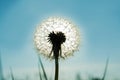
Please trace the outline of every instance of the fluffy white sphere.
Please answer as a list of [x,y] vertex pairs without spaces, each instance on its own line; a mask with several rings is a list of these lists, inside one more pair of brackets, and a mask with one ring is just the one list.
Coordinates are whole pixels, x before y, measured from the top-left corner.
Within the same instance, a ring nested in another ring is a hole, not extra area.
[[[54,31],[56,34],[56,32],[60,32],[64,33],[65,37],[66,37],[66,41],[61,45],[62,52],[62,56],[65,57],[69,57],[67,56],[73,55],[74,51],[78,50],[80,42],[80,36],[79,31],[76,25],[75,25],[70,21],[64,18],[58,17],[51,17],[45,20],[37,26],[34,36],[34,40],[35,46],[38,52],[48,57],[50,53],[52,48],[52,44],[48,41],[48,35],[52,32]],[[52,54],[51,58],[53,56]]]

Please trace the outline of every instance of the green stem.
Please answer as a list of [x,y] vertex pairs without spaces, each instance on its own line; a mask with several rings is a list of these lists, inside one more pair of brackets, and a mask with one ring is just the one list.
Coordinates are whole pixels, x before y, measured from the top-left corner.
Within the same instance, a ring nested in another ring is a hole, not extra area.
[[59,63],[58,58],[55,58],[55,80],[58,80],[59,72]]

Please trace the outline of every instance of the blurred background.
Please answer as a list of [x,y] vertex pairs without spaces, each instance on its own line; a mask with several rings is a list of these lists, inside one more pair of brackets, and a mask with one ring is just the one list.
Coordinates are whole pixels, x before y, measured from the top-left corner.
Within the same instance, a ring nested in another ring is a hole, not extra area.
[[[62,16],[72,20],[79,28],[81,35],[81,45],[79,51],[73,54],[75,55],[71,57],[70,57],[65,60],[60,60],[60,79],[63,80],[68,80],[66,79],[73,80],[77,80],[81,78],[84,80],[86,80],[91,77],[93,77],[102,78],[104,73],[107,59],[109,56],[109,62],[107,67],[107,71],[105,79],[108,80],[120,80],[120,41],[120,4],[119,6],[120,2],[119,0],[0,0],[0,77],[5,76],[3,77],[7,80],[14,80],[10,77],[14,76],[15,80],[39,80],[38,59],[37,53],[34,47],[33,39],[35,28],[36,30],[36,25],[38,24],[46,18],[50,16]],[[54,61],[50,61],[50,60],[42,56],[41,57],[42,61],[48,77],[51,79],[55,78],[54,77]]]

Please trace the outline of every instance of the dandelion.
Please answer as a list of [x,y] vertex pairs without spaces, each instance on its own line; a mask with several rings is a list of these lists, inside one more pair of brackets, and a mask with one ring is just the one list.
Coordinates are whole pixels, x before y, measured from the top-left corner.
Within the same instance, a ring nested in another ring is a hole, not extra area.
[[47,57],[55,60],[55,80],[58,80],[59,66],[59,59],[62,58],[64,59],[68,57],[69,56],[73,55],[74,51],[78,50],[80,41],[80,37],[79,32],[75,25],[70,21],[66,19],[59,17],[51,17],[49,18],[44,21],[39,25],[38,26],[35,32],[34,36],[34,40],[35,46],[38,52],[42,54]]

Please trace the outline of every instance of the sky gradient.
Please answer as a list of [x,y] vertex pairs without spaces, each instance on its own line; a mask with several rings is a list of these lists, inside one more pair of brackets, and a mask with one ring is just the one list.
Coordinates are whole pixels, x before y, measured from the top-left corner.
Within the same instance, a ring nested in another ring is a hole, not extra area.
[[[36,28],[36,25],[40,23],[41,21],[50,16],[60,16],[67,17],[73,21],[79,27],[81,34],[81,44],[80,51],[76,52],[74,56],[60,62],[61,67],[63,67],[61,71],[65,72],[65,70],[73,71],[82,73],[82,71],[85,75],[87,73],[95,75],[101,77],[105,66],[106,60],[109,56],[110,60],[109,63],[108,74],[109,78],[112,74],[112,78],[119,78],[120,80],[120,71],[119,73],[120,67],[120,18],[120,1],[118,0],[50,0],[52,1],[44,0],[0,0],[0,49],[2,57],[3,69],[7,75],[8,72],[9,74],[9,67],[12,67],[15,72],[19,74],[20,70],[23,73],[28,71],[36,70],[37,66],[37,54],[34,48],[33,40],[34,32]],[[54,63],[48,60],[45,59],[47,58],[42,57],[43,62],[45,66],[49,66],[50,71],[55,69],[54,68]]]

